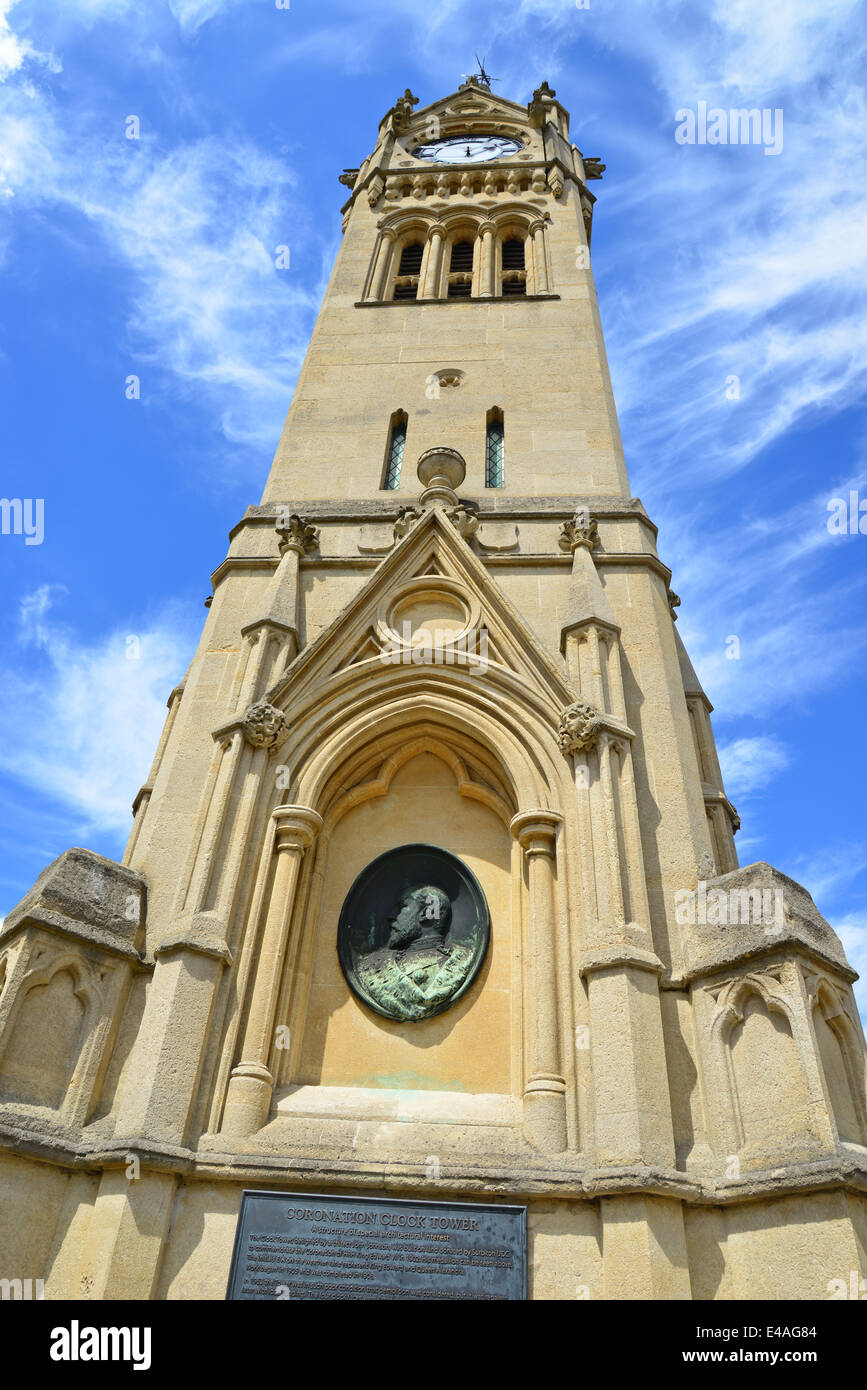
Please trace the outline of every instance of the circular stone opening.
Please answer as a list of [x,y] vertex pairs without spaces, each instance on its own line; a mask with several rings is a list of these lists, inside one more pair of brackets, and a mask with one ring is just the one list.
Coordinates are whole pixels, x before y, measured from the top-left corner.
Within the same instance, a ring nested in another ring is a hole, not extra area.
[[470,615],[467,607],[456,595],[441,591],[430,591],[423,593],[410,594],[395,604],[388,616],[389,625],[398,635],[401,641],[410,645],[428,642],[435,646],[448,644],[467,628]]

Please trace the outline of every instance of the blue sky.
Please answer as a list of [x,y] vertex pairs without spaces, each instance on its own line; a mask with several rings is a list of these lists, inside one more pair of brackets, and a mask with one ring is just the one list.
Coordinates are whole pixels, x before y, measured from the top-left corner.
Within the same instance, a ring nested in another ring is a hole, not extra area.
[[[147,773],[170,690],[188,665],[229,528],[260,494],[340,235],[341,171],[369,153],[380,117],[407,85],[426,103],[455,89],[479,50],[507,97],[523,102],[547,79],[571,111],[574,140],[608,165],[594,220],[594,268],[632,485],[660,528],[660,556],[673,568],[681,631],[711,699],[728,789],[742,816],[741,862],[765,859],[805,884],[841,935],[855,967],[867,971],[867,831],[864,824],[867,535],[830,535],[827,504],[835,497],[867,499],[864,388],[867,371],[867,110],[861,81],[867,28],[850,0],[710,0],[703,4],[625,0],[409,3],[228,0],[0,0],[0,390],[3,424],[2,496],[45,499],[44,543],[0,535],[0,641],[6,674],[0,712],[0,913],[15,904],[47,862],[73,843],[119,858],[130,826],[129,803]],[[783,111],[783,148],[678,144],[676,113],[701,103]],[[291,247],[290,269],[275,268],[276,246]],[[140,400],[125,397],[128,376],[140,377]],[[126,139],[128,116],[140,120],[140,139]]]

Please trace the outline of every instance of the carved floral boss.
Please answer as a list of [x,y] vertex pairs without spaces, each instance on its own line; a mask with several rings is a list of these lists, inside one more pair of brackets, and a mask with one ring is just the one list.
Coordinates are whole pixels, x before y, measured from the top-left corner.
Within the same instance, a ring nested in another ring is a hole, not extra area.
[[278,741],[283,731],[286,721],[284,712],[266,702],[257,702],[249,707],[244,717],[243,724],[245,738],[253,747],[272,749]]
[[577,701],[564,709],[561,715],[558,736],[558,744],[564,754],[569,755],[573,753],[589,751],[595,746],[605,726],[605,722],[601,713],[590,703],[583,701]]

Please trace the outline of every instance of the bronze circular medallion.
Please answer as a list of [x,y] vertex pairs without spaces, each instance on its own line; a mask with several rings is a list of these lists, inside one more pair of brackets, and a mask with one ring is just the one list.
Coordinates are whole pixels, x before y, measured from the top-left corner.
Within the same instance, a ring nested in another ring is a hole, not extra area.
[[371,862],[356,879],[345,900],[339,920],[337,942],[340,965],[350,988],[363,1003],[385,1018],[403,1022],[426,1020],[452,1006],[469,989],[484,959],[490,937],[490,918],[484,894],[474,874],[456,856],[436,846],[413,844],[392,849]]

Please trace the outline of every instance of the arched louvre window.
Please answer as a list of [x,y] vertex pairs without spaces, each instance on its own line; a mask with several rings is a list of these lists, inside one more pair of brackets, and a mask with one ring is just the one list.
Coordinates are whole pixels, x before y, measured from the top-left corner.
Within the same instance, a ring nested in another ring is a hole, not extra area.
[[406,442],[408,418],[405,412],[398,411],[393,415],[390,423],[382,485],[384,489],[394,490],[399,487]]
[[414,299],[418,297],[419,280],[424,248],[422,243],[414,243],[403,247],[395,283],[394,294],[394,300]]
[[523,240],[516,238],[511,238],[503,242],[502,249],[502,295],[511,297],[526,295],[526,271],[525,244]]
[[462,240],[452,245],[448,284],[448,298],[470,298],[472,294],[472,286],[475,246],[472,240]]
[[486,434],[485,486],[489,488],[501,488],[505,486],[504,467],[504,418],[501,410],[495,408],[488,412]]

